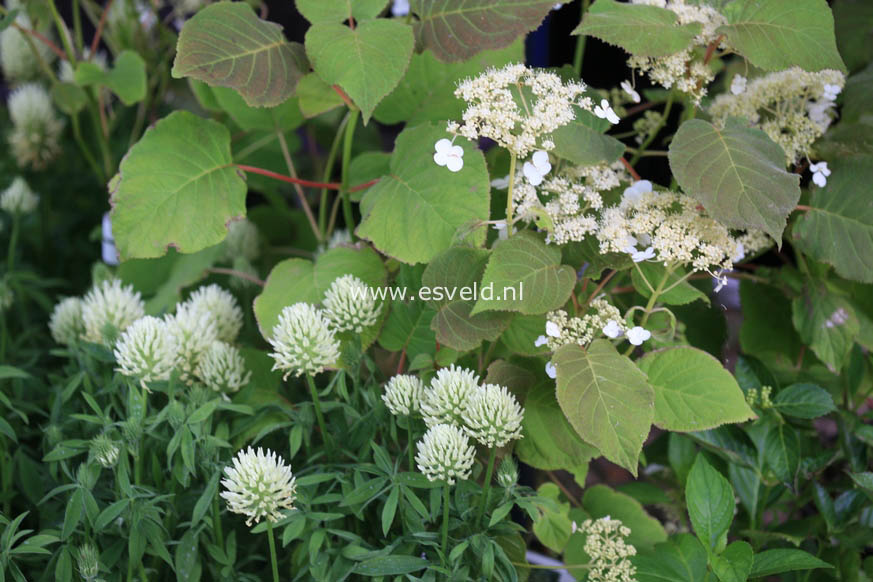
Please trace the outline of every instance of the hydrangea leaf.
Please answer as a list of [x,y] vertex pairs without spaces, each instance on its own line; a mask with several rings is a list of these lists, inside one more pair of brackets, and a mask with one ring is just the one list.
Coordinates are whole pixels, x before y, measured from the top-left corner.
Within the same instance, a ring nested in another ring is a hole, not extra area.
[[306,51],[315,71],[327,85],[339,85],[360,109],[366,124],[378,103],[396,87],[403,77],[408,67],[414,46],[414,36],[410,26],[396,20],[379,19],[360,22],[354,29],[340,24],[315,24],[306,32],[305,43]]
[[782,149],[761,130],[744,126],[742,120],[731,118],[722,130],[703,120],[689,120],[681,125],[669,147],[669,163],[678,183],[687,194],[699,200],[710,214],[729,227],[745,229],[754,228],[763,230],[780,244],[787,217],[794,208],[800,198],[799,175],[784,170],[785,155]]
[[798,418],[811,419],[826,415],[836,410],[833,398],[830,393],[823,388],[814,384],[804,383],[796,383],[780,390],[773,402],[773,407],[782,414]]
[[331,23],[342,23],[352,17],[357,21],[372,19],[378,17],[388,2],[387,0],[295,0],[296,9],[312,24]]
[[649,5],[620,3],[613,0],[598,0],[591,7],[580,24],[572,33],[593,36],[610,44],[617,45],[636,56],[663,57],[676,53],[689,47],[695,36],[701,32],[702,25],[696,22],[680,25],[676,14],[664,8]]
[[599,119],[590,112],[574,107],[576,120],[555,130],[552,135],[555,146],[551,153],[561,158],[582,166],[596,165],[601,163],[612,164],[625,152],[625,145],[618,140],[603,133],[603,125]]
[[766,436],[763,449],[766,462],[773,473],[781,482],[791,489],[795,490],[795,482],[800,462],[800,441],[796,432],[787,422],[771,427]]
[[261,333],[265,338],[269,338],[283,308],[299,302],[305,302],[318,305],[322,302],[325,293],[335,279],[347,274],[352,274],[374,288],[381,287],[385,284],[386,276],[385,268],[378,254],[365,245],[359,248],[345,247],[336,247],[319,256],[315,262],[297,258],[284,260],[276,265],[269,274],[262,292],[254,301],[254,313]]
[[753,566],[754,558],[754,551],[749,543],[742,541],[736,541],[728,545],[721,554],[712,558],[712,567],[713,571],[721,582],[746,582]]
[[248,131],[255,130],[272,131],[281,130],[287,132],[300,126],[304,121],[297,98],[290,98],[281,104],[274,107],[250,107],[245,101],[235,90],[223,87],[204,87],[213,93],[216,102],[222,110],[228,114],[241,129]]
[[854,71],[863,67],[873,59],[873,3],[862,0],[836,0],[832,4],[833,13],[835,22],[835,31],[837,46],[849,70]]
[[736,502],[730,483],[722,474],[710,465],[703,453],[698,453],[696,460],[687,478],[685,496],[689,515],[694,531],[706,548],[713,549],[724,544],[728,530],[733,519]]
[[616,491],[605,485],[595,485],[586,489],[582,502],[582,508],[589,514],[592,519],[607,517],[621,521],[623,525],[630,529],[631,533],[627,538],[627,542],[640,550],[650,550],[655,544],[667,541],[667,535],[663,527],[658,520],[649,515],[640,503],[629,495]]
[[297,84],[296,94],[299,99],[299,105],[304,117],[309,118],[314,117],[337,107],[343,106],[343,100],[333,88],[322,80],[316,73],[310,72],[303,76]]
[[495,341],[508,324],[512,314],[504,312],[492,312],[470,315],[476,299],[472,292],[472,287],[480,281],[489,255],[486,250],[463,247],[454,247],[441,254],[429,263],[422,276],[422,283],[431,290],[431,296],[424,298],[437,312],[431,323],[431,327],[436,333],[436,340],[441,344],[460,351],[467,351],[478,347],[483,340]]
[[379,338],[379,345],[388,350],[394,352],[406,351],[407,359],[411,362],[418,354],[426,354],[433,355],[436,350],[436,339],[435,334],[431,327],[431,322],[437,313],[422,301],[413,301],[405,302],[396,300],[391,303],[391,308]]
[[754,414],[746,402],[742,391],[731,373],[726,370],[717,359],[704,351],[691,347],[675,347],[646,354],[637,364],[648,377],[648,381],[654,390],[654,424],[667,430],[683,432],[707,430],[728,423],[739,423],[753,418]]
[[462,100],[453,95],[458,83],[462,79],[476,76],[491,67],[500,67],[512,62],[520,62],[524,60],[523,43],[519,41],[502,50],[483,51],[467,61],[456,63],[447,63],[439,61],[430,50],[412,56],[409,69],[398,86],[379,105],[374,113],[374,118],[384,124],[393,124],[405,121],[411,125],[427,121],[437,121],[461,118],[465,105]]
[[[464,149],[464,167],[455,173],[433,162],[434,144],[447,135],[443,125],[426,124],[403,130],[396,140],[390,166],[390,173],[369,189],[362,199],[361,209],[364,216],[356,234],[371,241],[379,251],[410,264],[429,261],[452,245],[458,230],[477,220],[488,220],[490,208],[490,189],[489,178],[483,155],[476,145],[464,139],[459,139],[454,143]],[[484,243],[485,229],[479,228],[470,236],[474,244]]]
[[113,233],[121,259],[162,257],[169,245],[184,253],[192,253],[221,242],[226,235],[228,222],[245,216],[246,183],[232,164],[229,131],[219,123],[204,119],[185,111],[177,111],[156,123],[130,150],[121,163],[119,173],[110,183]]
[[662,582],[668,580],[672,582],[698,582],[707,578],[707,555],[705,549],[697,539],[690,534],[679,534],[671,537],[669,542],[657,544],[652,553],[640,554],[631,558],[632,563],[636,566],[637,571],[636,578],[639,582]]
[[873,284],[873,207],[870,203],[869,185],[873,182],[873,157],[865,156],[835,160],[827,186],[814,191],[810,200],[811,209],[798,218],[792,231],[796,243],[811,256],[834,266],[838,274],[846,278]]
[[416,25],[416,37],[422,47],[432,50],[439,60],[450,62],[464,61],[483,50],[504,48],[526,33],[537,28],[555,4],[551,1],[537,0],[410,0],[411,10],[418,18]]
[[[493,249],[481,283],[482,296],[476,302],[472,314],[493,310],[517,311],[527,315],[541,314],[559,308],[566,303],[576,282],[576,273],[572,267],[561,264],[561,250],[556,246],[548,246],[539,238],[531,233],[520,233],[510,238],[498,242]],[[485,291],[490,291],[490,297],[485,296]]]
[[75,72],[75,82],[81,86],[101,85],[109,88],[126,105],[132,105],[145,99],[147,86],[145,61],[133,50],[123,50],[116,58],[111,69],[105,71],[93,62],[83,62],[79,64]]
[[796,549],[772,549],[755,554],[753,567],[750,575],[754,578],[762,578],[792,571],[825,568],[833,569],[832,565],[802,550]]
[[594,340],[587,350],[575,344],[568,344],[558,349],[552,358],[557,370],[557,399],[565,415],[578,434],[588,443],[598,448],[607,459],[625,468],[636,476],[639,455],[654,418],[654,393],[645,376],[627,357],[620,355],[608,340]]
[[[873,110],[873,63],[870,63],[864,70],[852,76],[847,80],[843,94],[843,106],[840,113],[841,125],[852,124],[859,121]],[[870,28],[873,30],[873,23]]]
[[854,308],[848,300],[829,291],[823,285],[811,284],[804,287],[803,294],[792,301],[792,321],[803,343],[809,346],[822,362],[826,364],[831,371],[835,373],[841,369],[846,361],[853,344],[860,331],[860,324]]
[[749,60],[755,66],[768,71],[781,70],[796,66],[808,71],[819,71],[825,69],[847,70],[838,51],[834,31],[834,18],[826,0],[735,0],[725,11],[729,23],[718,28],[718,32],[726,35],[728,44]]
[[247,2],[225,2],[209,4],[186,22],[180,33],[172,73],[175,78],[192,77],[213,86],[229,87],[239,92],[248,105],[268,107],[279,105],[292,95],[303,72],[308,69],[302,47],[297,43],[286,42],[280,25],[259,19]]

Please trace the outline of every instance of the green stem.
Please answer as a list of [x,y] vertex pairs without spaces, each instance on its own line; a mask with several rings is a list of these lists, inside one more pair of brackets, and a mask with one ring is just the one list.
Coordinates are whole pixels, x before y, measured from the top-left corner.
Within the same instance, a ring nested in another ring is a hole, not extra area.
[[[673,267],[668,267],[664,276],[652,293],[645,307],[644,313],[640,323],[640,327],[644,327],[647,322],[657,300],[664,292],[664,287],[674,269]],[[636,346],[631,344],[625,352],[624,355],[628,357]]]
[[330,436],[326,428],[326,425],[322,411],[317,389],[312,376],[308,374],[306,376],[314,406],[317,420],[322,436],[323,441],[326,445],[331,441]]
[[75,70],[77,62],[76,56],[68,35],[66,26],[61,17],[58,11],[54,0],[48,0],[49,7],[59,35],[63,44],[66,53],[72,67]]
[[442,532],[441,545],[444,563],[447,562],[448,533],[450,494],[449,496],[450,484],[446,481],[444,485],[443,506],[443,515]]
[[73,134],[79,148],[91,169],[100,183],[105,182],[105,177],[90,149],[85,142],[81,133],[81,129],[78,117],[78,113],[75,113],[70,116],[72,122]]
[[415,469],[414,458],[413,434],[412,423],[412,417],[410,414],[407,418],[408,450],[409,471],[413,473]]
[[649,134],[645,140],[629,162],[631,166],[635,166],[646,150],[649,147],[666,124],[670,115],[675,96],[673,92],[670,92],[660,121],[654,129]]
[[[322,234],[300,184],[294,183],[294,189],[297,194],[300,205],[309,223],[315,237],[319,243],[322,239]],[[298,178],[283,131],[277,129],[277,135],[283,155],[290,177],[296,179]]]
[[268,536],[269,542],[273,580],[275,582],[279,582],[278,564],[272,521],[268,520],[267,522],[268,530]]
[[486,471],[485,480],[483,484],[484,490],[481,496],[479,508],[476,523],[477,525],[481,524],[482,519],[490,497],[491,483],[492,476],[495,463],[497,450],[496,447],[492,447],[490,451],[488,463]]
[[[583,59],[586,45],[586,35],[580,34],[577,39],[573,63],[573,67],[577,77],[581,77]],[[582,8],[580,16],[580,21],[583,19],[590,5],[590,0],[583,0],[582,4]]]
[[216,491],[216,494],[213,498],[213,532],[215,536],[216,545],[224,551],[224,539],[220,516],[220,508],[219,495]]
[[353,141],[354,134],[360,114],[360,110],[352,110],[349,114],[349,120],[345,130],[342,159],[341,178],[341,191],[344,219],[353,241],[356,240],[354,229],[355,226],[350,197],[349,186],[349,173]]
[[516,163],[517,159],[515,153],[510,153],[509,181],[507,193],[506,224],[507,232],[508,237],[512,234],[513,207],[513,194],[516,169]]
[[77,50],[81,53],[83,48],[83,39],[81,17],[79,4],[79,0],[73,0],[72,5],[72,12],[74,28],[74,36]]
[[17,212],[12,215],[12,225],[8,250],[6,272],[7,278],[13,273],[15,264],[15,254],[20,225],[20,216]]
[[[345,129],[349,121],[350,113],[343,118],[337,129],[337,132],[331,145],[325,165],[322,182],[327,183],[330,181],[339,147]],[[319,208],[319,228],[323,235],[323,239],[327,240],[330,233],[327,232],[328,200],[328,188],[322,188],[320,197]]]

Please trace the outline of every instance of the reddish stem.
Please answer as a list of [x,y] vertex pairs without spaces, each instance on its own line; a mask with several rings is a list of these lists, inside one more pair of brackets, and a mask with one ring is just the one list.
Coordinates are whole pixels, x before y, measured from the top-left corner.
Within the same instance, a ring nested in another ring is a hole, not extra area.
[[46,37],[34,30],[28,29],[21,26],[13,22],[13,26],[21,32],[33,36],[42,42],[47,46],[62,60],[67,60],[66,53]]
[[214,267],[206,270],[209,272],[219,274],[224,274],[244,279],[263,287],[267,284],[262,280],[247,273],[231,269]]
[[339,96],[351,111],[357,108],[351,99],[342,89],[338,84],[333,84],[332,88]]
[[98,24],[90,49],[90,54],[93,59],[96,54],[108,14],[112,6],[114,0],[107,0],[100,18]]
[[709,63],[715,51],[718,46],[722,41],[725,35],[721,34],[712,42],[711,42],[707,48],[707,51],[705,55],[704,62],[705,65]]
[[810,206],[806,205],[796,205],[795,210],[802,211],[810,211],[814,209]]
[[401,353],[398,364],[396,370],[396,375],[399,375],[403,373],[403,369],[405,365],[406,357],[406,348],[404,347]]
[[[337,183],[325,183],[312,181],[289,177],[272,171],[252,166],[240,164],[234,166],[243,171],[261,175],[285,182],[309,187],[330,189],[331,190],[341,190],[341,184]],[[354,192],[365,189],[377,183],[379,179],[374,179],[350,188],[349,191]]]
[[638,181],[642,179],[640,175],[636,171],[630,163],[623,157],[620,158],[620,160],[629,172],[634,179]]

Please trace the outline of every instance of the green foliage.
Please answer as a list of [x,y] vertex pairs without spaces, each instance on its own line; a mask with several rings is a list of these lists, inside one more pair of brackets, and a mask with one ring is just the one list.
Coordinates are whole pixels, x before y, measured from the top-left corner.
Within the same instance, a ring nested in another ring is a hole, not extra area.
[[[146,94],[146,65],[141,56],[134,51],[126,50],[119,54],[110,70],[104,71],[92,62],[81,62],[75,71],[75,83],[81,86],[103,86],[108,88],[119,97],[125,105],[132,105],[143,100]],[[75,105],[69,109],[76,110]]]

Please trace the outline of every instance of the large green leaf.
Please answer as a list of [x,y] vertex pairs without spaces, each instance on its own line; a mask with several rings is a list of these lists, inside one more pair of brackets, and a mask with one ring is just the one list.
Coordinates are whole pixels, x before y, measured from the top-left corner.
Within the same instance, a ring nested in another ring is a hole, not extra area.
[[754,560],[754,551],[749,543],[742,541],[737,541],[730,544],[721,555],[712,557],[712,569],[721,582],[746,582],[747,579],[752,569]]
[[860,324],[854,308],[848,300],[831,292],[823,285],[811,283],[804,288],[802,295],[792,301],[792,321],[803,342],[812,348],[813,352],[834,372],[838,372],[846,361],[853,344],[860,331]]
[[329,85],[339,85],[361,110],[365,125],[379,102],[394,89],[403,77],[408,67],[414,46],[414,37],[411,27],[397,20],[378,19],[362,21],[353,29],[341,24],[315,24],[307,31],[305,39],[306,52],[316,73]]
[[418,18],[416,25],[416,37],[422,47],[432,50],[438,59],[449,62],[466,60],[482,50],[504,48],[529,31],[536,29],[554,6],[554,2],[541,0],[410,0],[411,10]]
[[706,580],[707,572],[707,554],[704,548],[696,538],[689,534],[677,534],[668,542],[657,544],[653,553],[635,555],[631,560],[637,569],[636,580],[640,582],[701,582]]
[[344,102],[340,96],[331,86],[326,83],[314,72],[310,72],[303,76],[298,83],[296,90],[296,95],[299,99],[299,103],[300,109],[304,116],[308,118],[314,117],[337,107],[343,106]]
[[792,231],[793,236],[803,250],[817,259],[832,264],[842,277],[869,283],[873,282],[873,206],[870,202],[869,186],[873,181],[873,157],[840,158],[834,161],[831,176],[826,187],[815,191],[812,196],[810,204],[812,208],[798,219]]
[[837,45],[841,55],[849,70],[854,71],[863,67],[873,59],[873,3],[866,0],[835,0],[832,4],[835,23],[835,32]]
[[734,494],[727,479],[709,464],[703,454],[699,453],[686,481],[686,503],[693,528],[701,542],[710,549],[724,547],[727,532],[733,519],[735,504]]
[[719,32],[725,34],[730,45],[757,67],[770,71],[780,70],[796,66],[809,71],[828,69],[847,70],[838,52],[835,37],[833,16],[826,0],[735,0],[726,11],[729,23],[719,28]]
[[764,456],[768,466],[780,481],[790,488],[794,490],[796,477],[800,462],[800,442],[796,432],[789,424],[780,424],[771,428],[766,437],[764,447]]
[[757,228],[765,231],[780,244],[787,217],[794,208],[800,198],[799,175],[786,172],[784,151],[762,131],[744,126],[742,120],[731,118],[722,130],[703,120],[689,120],[681,125],[669,147],[669,162],[677,181],[685,192],[701,201],[708,212],[730,228]]
[[423,353],[434,354],[436,346],[436,339],[435,334],[431,327],[431,323],[436,313],[422,301],[413,301],[405,302],[396,300],[391,303],[391,309],[380,334],[378,342],[383,348],[395,352],[405,351],[410,362],[418,355]]
[[754,355],[772,364],[778,364],[784,367],[793,367],[802,344],[792,324],[790,304],[780,290],[770,286],[748,281],[740,281],[740,297],[744,316],[740,331],[740,345],[744,353]]
[[649,353],[638,362],[640,369],[647,374],[649,382],[654,389],[655,403],[654,424],[667,430],[684,432],[706,430],[723,424],[740,422],[753,418],[754,414],[747,404],[743,393],[732,374],[725,369],[718,360],[707,353],[692,347],[679,347]]
[[608,43],[621,47],[630,53],[639,56],[662,57],[676,53],[689,47],[695,36],[701,32],[702,24],[697,22],[680,25],[676,14],[664,8],[649,5],[620,3],[613,0],[599,0],[593,4],[581,23],[572,33],[594,36]]
[[[458,139],[455,143],[464,149],[464,168],[455,173],[437,165],[433,160],[434,144],[446,135],[444,125],[424,124],[403,131],[397,138],[390,166],[390,173],[369,189],[362,200],[361,207],[364,217],[357,230],[358,236],[371,240],[380,251],[406,263],[428,262],[434,257],[451,246],[457,231],[476,221],[488,219],[490,208],[490,188],[488,174],[483,155],[474,144],[464,139]],[[478,228],[471,234],[472,243],[481,244],[485,237],[485,228]]]
[[296,98],[290,98],[278,106],[272,107],[250,107],[240,95],[232,89],[221,87],[207,88],[213,95],[218,106],[230,116],[243,130],[284,131],[289,131],[300,126],[304,120]]
[[508,324],[512,314],[504,312],[490,312],[471,315],[475,300],[472,291],[472,286],[480,281],[488,256],[488,251],[464,247],[456,247],[448,250],[431,261],[422,275],[422,283],[430,292],[430,296],[418,298],[426,300],[437,312],[431,323],[431,327],[436,333],[436,339],[441,344],[460,351],[466,351],[478,347],[483,340],[495,341]]
[[596,339],[586,350],[576,344],[568,344],[558,349],[552,358],[557,370],[557,398],[563,412],[574,428],[585,441],[597,447],[606,458],[624,467],[636,475],[638,459],[643,443],[649,432],[654,414],[654,394],[645,377],[630,359],[619,354],[610,342]]
[[229,221],[245,216],[246,184],[232,164],[229,131],[219,123],[204,119],[185,111],[177,111],[156,123],[130,150],[121,163],[119,173],[110,183],[112,211],[113,234],[121,259],[160,257],[170,245],[184,253],[191,253],[219,243],[225,238]]
[[377,18],[387,4],[387,0],[295,0],[296,9],[312,24],[327,23],[341,23],[352,17],[357,21]]
[[75,74],[76,83],[83,86],[98,85],[108,87],[126,105],[131,105],[145,99],[147,87],[145,61],[133,50],[123,50],[116,58],[111,69],[105,71],[93,62],[83,62],[78,65]]
[[[873,62],[862,71],[852,76],[847,80],[843,94],[843,105],[840,112],[841,123],[855,123],[865,116],[870,114],[873,109]],[[873,23],[870,28],[873,29]]]
[[[559,308],[567,302],[576,282],[576,272],[571,266],[561,265],[561,252],[558,247],[547,245],[538,237],[530,233],[520,233],[510,238],[500,241],[494,246],[481,283],[481,296],[474,307],[472,314],[491,310],[516,311],[529,315],[542,314]],[[490,297],[485,296],[485,291],[490,291]]]
[[574,107],[575,119],[571,122],[555,130],[551,136],[556,146],[551,152],[559,157],[583,166],[593,165],[601,163],[611,164],[618,160],[625,150],[625,145],[616,139],[603,133],[611,124],[578,107]]
[[250,106],[277,106],[293,94],[298,81],[307,68],[301,45],[287,42],[279,25],[259,19],[247,3],[224,1],[208,5],[187,21],[180,32],[172,74],[175,78],[192,77],[213,86],[229,87],[238,91]]
[[648,514],[639,502],[630,496],[612,489],[604,485],[596,485],[586,489],[582,502],[582,506],[593,519],[608,517],[619,520],[631,530],[631,534],[627,537],[627,541],[639,550],[649,550],[656,544],[667,541],[667,534],[659,521]]
[[804,551],[796,549],[775,549],[761,552],[755,555],[754,562],[750,577],[755,578],[775,575],[791,571],[824,568],[833,568],[832,565]]
[[817,385],[805,383],[798,383],[781,389],[773,401],[774,408],[783,414],[799,418],[811,419],[825,415],[836,410],[833,398],[830,393]]

